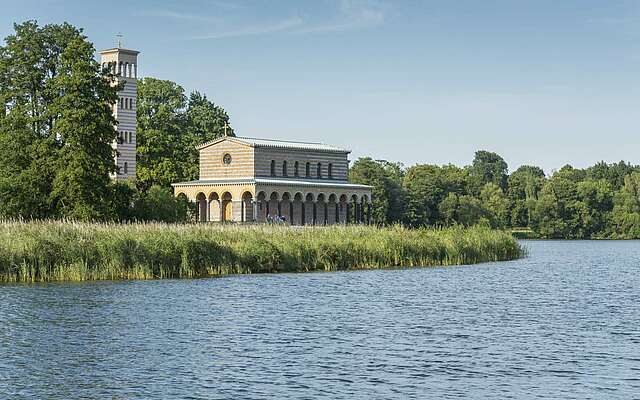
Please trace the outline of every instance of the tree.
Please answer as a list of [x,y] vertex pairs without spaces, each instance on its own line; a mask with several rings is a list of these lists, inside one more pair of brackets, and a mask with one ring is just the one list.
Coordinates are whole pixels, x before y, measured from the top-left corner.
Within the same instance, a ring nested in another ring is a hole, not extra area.
[[[187,101],[183,88],[174,82],[152,78],[145,78],[138,83],[138,106],[137,110],[138,130],[137,134],[138,148],[137,179],[139,188],[146,190],[154,185],[169,188],[171,183],[198,179],[199,172],[198,153],[196,146],[223,136],[225,124],[229,124],[229,118],[225,111],[197,92],[192,93]],[[227,128],[227,135],[233,135],[233,129]]]
[[545,176],[543,170],[538,167],[525,165],[520,167],[509,176],[507,194],[510,204],[510,224],[514,227],[524,227],[530,225],[530,216],[531,210],[535,205],[535,201],[543,185]]
[[640,238],[640,172],[634,172],[625,177],[623,186],[615,196],[613,212],[612,218],[614,223],[614,227],[613,231],[620,237],[625,238]]
[[400,164],[395,164],[384,161],[375,161],[370,158],[360,158],[354,163],[349,172],[351,182],[359,184],[364,184],[373,186],[372,193],[373,200],[372,209],[372,217],[375,224],[387,224],[401,221],[404,212],[406,195],[401,185],[403,172]]
[[93,57],[95,50],[80,30],[68,24],[39,26],[34,20],[14,26],[15,33],[5,38],[5,46],[0,47],[0,98],[3,108],[0,119],[0,212],[7,217],[42,217],[63,216],[82,219],[106,219],[112,217],[110,172],[115,171],[111,142],[116,138],[115,123],[109,106],[115,103],[117,88],[112,85],[113,77],[101,69]]
[[440,166],[430,165],[417,165],[408,169],[403,181],[403,185],[407,193],[407,203],[406,222],[413,226],[445,224],[446,217],[440,217],[440,203],[451,193],[461,195],[467,192],[469,176],[467,170],[451,165]]
[[510,221],[509,214],[509,202],[507,198],[500,187],[491,182],[485,185],[480,194],[480,199],[482,200],[483,208],[486,212],[486,215],[492,227],[497,228],[504,228],[508,226]]
[[111,202],[112,188],[110,174],[117,172],[111,145],[116,138],[115,121],[109,106],[117,101],[117,95],[110,81],[100,74],[100,66],[94,59],[95,48],[82,37],[76,37],[67,44],[60,58],[59,75],[52,80],[52,88],[60,94],[49,107],[49,113],[54,115],[55,121],[52,131],[60,143],[56,165],[57,172],[53,181],[51,199],[58,209],[58,213],[67,217],[84,220],[112,218]]
[[507,178],[508,166],[502,157],[495,153],[482,150],[476,152],[470,170],[474,190],[477,194],[487,183],[494,183],[504,191],[507,189]]

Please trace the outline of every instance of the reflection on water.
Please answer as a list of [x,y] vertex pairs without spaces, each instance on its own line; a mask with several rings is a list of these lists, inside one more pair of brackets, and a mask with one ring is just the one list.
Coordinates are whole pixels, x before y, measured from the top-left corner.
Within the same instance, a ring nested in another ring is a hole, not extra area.
[[526,260],[462,267],[305,274],[245,276],[198,280],[0,286],[0,398],[113,398],[140,399],[155,398],[228,399],[313,398],[339,399],[406,398],[627,398],[640,397],[640,242],[525,242],[531,253]]

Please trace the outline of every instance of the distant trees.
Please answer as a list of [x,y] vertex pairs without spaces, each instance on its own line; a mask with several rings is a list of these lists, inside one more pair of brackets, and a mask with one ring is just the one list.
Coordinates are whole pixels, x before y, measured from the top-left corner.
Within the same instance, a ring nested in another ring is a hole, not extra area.
[[[585,169],[577,169],[567,165],[547,178],[540,167],[524,165],[509,175],[507,164],[501,156],[487,151],[478,151],[471,165],[464,168],[448,165],[442,166],[421,164],[397,172],[394,176],[401,176],[400,184],[394,186],[397,200],[392,206],[380,180],[366,174],[354,173],[351,177],[358,176],[358,183],[374,185],[374,204],[378,201],[385,204],[385,213],[380,213],[376,223],[391,223],[398,222],[411,226],[437,226],[486,224],[496,228],[530,228],[538,237],[551,238],[640,238],[640,167],[623,162],[609,164],[602,162]],[[370,159],[362,159],[354,163],[354,171],[358,171],[362,165],[376,164]],[[398,217],[382,219],[381,215],[394,215]]]
[[402,221],[405,210],[405,193],[402,187],[402,181],[404,174],[401,164],[396,164],[385,161],[375,161],[368,157],[357,160],[350,169],[350,181],[354,183],[369,184],[373,186],[372,197],[373,197],[372,216],[374,223],[378,224],[393,223]]

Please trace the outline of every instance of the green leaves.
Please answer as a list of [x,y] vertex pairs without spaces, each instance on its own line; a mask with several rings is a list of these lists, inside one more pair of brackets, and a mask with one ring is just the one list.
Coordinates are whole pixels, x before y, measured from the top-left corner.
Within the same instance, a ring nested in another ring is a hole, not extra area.
[[[152,78],[146,78],[138,82],[138,130],[137,134],[138,150],[137,179],[139,188],[144,191],[154,185],[170,188],[171,183],[197,179],[199,174],[198,152],[196,146],[224,135],[224,125],[229,123],[229,118],[225,111],[198,92],[193,92],[187,101],[183,88],[174,82]],[[233,131],[229,128],[226,134],[233,135]]]
[[115,123],[110,108],[117,98],[116,91],[108,77],[102,75],[99,65],[94,59],[95,50],[78,29],[68,24],[39,26],[34,20],[15,26],[15,33],[6,38],[4,46],[0,48],[0,95],[5,111],[0,122],[0,216],[36,218],[64,216],[86,220],[112,218],[110,197],[112,189],[109,173],[115,171],[111,143],[116,138]]

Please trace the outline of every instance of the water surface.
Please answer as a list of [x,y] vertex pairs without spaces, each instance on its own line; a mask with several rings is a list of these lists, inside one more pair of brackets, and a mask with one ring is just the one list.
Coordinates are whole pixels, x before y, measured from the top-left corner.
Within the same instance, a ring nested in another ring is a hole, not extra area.
[[0,398],[243,399],[302,398],[348,399],[469,398],[506,399],[510,398],[619,399],[640,398],[640,242],[531,242],[524,242],[530,253],[528,258],[512,262],[458,267],[304,274],[238,276],[216,279],[0,286]]

